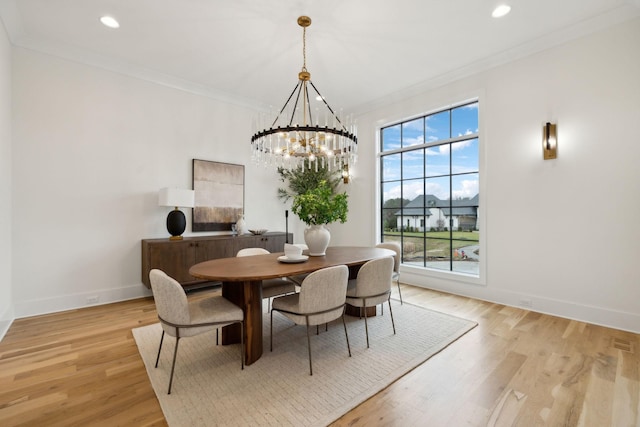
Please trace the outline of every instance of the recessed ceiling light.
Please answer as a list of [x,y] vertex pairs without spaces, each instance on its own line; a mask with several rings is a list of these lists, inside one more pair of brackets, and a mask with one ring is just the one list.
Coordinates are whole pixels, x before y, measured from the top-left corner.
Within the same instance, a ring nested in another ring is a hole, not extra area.
[[106,26],[110,28],[119,28],[120,25],[116,19],[110,16],[104,16],[100,18],[100,21]]
[[510,12],[511,8],[509,5],[507,5],[503,4],[498,6],[494,9],[492,13],[492,17],[497,18],[502,17],[506,15]]

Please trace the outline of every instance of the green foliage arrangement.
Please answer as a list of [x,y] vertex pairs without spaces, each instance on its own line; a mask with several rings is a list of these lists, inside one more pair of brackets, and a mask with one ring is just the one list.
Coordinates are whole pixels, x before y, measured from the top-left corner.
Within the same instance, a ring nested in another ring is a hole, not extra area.
[[305,193],[296,195],[293,198],[292,210],[306,225],[317,225],[328,224],[337,221],[345,223],[347,219],[348,207],[348,196],[346,192],[335,194],[330,185],[323,180],[318,183],[317,187],[309,190]]
[[289,170],[281,167],[277,168],[282,182],[288,182],[288,189],[282,188],[278,188],[278,198],[286,202],[297,195],[304,194],[313,189],[317,188],[322,180],[328,183],[334,194],[342,178],[340,170],[330,170],[325,167],[318,167],[317,172],[314,164],[309,167],[308,161],[305,161],[303,168],[298,168]]

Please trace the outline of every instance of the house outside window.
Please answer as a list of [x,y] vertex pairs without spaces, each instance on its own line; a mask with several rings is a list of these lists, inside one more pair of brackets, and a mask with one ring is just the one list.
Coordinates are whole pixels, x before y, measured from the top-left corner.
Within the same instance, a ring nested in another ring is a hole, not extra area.
[[380,131],[380,177],[381,241],[397,241],[402,244],[402,264],[431,269],[479,276],[481,231],[479,224],[480,189],[478,109],[478,100],[384,127]]

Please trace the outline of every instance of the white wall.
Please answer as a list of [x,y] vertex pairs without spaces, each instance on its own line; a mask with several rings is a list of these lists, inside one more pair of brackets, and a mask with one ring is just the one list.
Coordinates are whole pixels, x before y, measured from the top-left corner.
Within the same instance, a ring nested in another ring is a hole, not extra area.
[[3,25],[0,20],[0,340],[4,336],[14,317],[12,298],[12,248],[12,176],[11,149],[12,145],[11,106],[12,102],[11,85],[11,47]]
[[[640,172],[636,165],[640,152],[633,125],[640,122],[640,52],[640,27],[638,19],[608,30],[383,107],[359,117],[359,160],[351,173],[349,222],[332,225],[332,244],[370,245],[376,243],[376,126],[480,95],[483,149],[482,174],[483,231],[486,241],[486,286],[471,285],[461,280],[448,280],[413,269],[403,270],[403,281],[516,306],[524,298],[532,301],[533,309],[640,332],[640,274],[634,263],[638,259]],[[275,230],[284,230],[284,208],[274,190],[281,185],[274,170],[251,167],[249,148],[252,113],[249,109],[14,47],[13,66],[13,204],[12,285],[16,317],[85,306],[87,297],[100,296],[100,303],[135,297],[147,293],[140,281],[140,239],[165,236],[166,209],[157,207],[157,189],[166,186],[191,187],[191,160],[195,158],[245,164],[247,188],[245,197],[247,225]],[[540,143],[543,122],[558,121],[559,159],[543,162]],[[290,229],[301,242],[303,225],[290,214]],[[7,184],[2,184],[2,202],[6,201]],[[604,220],[609,227],[594,227]],[[0,126],[6,127],[0,111]]]
[[[13,290],[17,317],[85,306],[89,297],[99,296],[101,303],[137,297],[149,293],[141,283],[141,238],[168,237],[165,222],[170,208],[157,207],[157,192],[162,187],[192,188],[192,158],[233,163],[245,164],[245,209],[248,226],[284,231],[284,207],[276,195],[278,180],[274,170],[251,167],[250,162],[250,143],[252,111],[204,97],[19,48],[14,48],[14,78],[13,213]],[[190,235],[190,209],[186,209],[189,224],[185,235]]]
[[[640,259],[640,148],[635,127],[640,120],[640,20],[636,20],[427,92],[358,117],[360,161],[353,172],[364,177],[355,180],[352,195],[352,215],[361,219],[350,225],[361,240],[377,235],[376,214],[372,198],[377,186],[367,171],[375,167],[376,127],[479,95],[483,150],[481,199],[486,221],[483,237],[486,241],[486,286],[473,285],[460,280],[448,280],[413,269],[404,269],[402,281],[511,305],[519,305],[523,299],[531,301],[535,310],[640,332],[640,270],[636,264]],[[543,161],[541,146],[542,126],[545,121],[558,122],[558,160]]]

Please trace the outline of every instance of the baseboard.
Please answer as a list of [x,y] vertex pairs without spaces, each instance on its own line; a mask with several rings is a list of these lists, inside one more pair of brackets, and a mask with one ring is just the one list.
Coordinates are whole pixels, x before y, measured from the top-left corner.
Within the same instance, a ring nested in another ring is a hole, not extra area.
[[411,272],[402,272],[400,281],[411,285],[440,291],[527,310],[560,317],[636,333],[640,333],[640,314],[581,304],[527,294],[519,293],[463,283],[452,280],[438,280]]
[[151,291],[140,283],[133,285],[112,289],[97,291],[92,291],[74,294],[70,294],[48,298],[27,300],[16,303],[14,308],[15,312],[15,318],[21,318],[64,311],[117,302],[144,297],[152,295]]
[[9,305],[4,312],[0,313],[0,340],[1,342],[8,331],[15,318],[14,309],[13,311],[13,306]]

